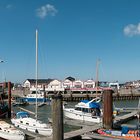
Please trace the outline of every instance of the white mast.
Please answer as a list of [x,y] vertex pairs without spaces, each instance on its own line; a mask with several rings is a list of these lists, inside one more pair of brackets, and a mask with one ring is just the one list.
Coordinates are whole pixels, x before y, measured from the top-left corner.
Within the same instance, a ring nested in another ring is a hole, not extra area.
[[96,63],[96,98],[97,96],[98,84],[99,78],[98,80],[99,76],[98,78],[99,70],[99,64],[100,60],[98,59]]
[[36,81],[36,102],[35,115],[36,121],[37,119],[37,99],[38,85],[38,30],[36,28],[36,75],[35,73]]

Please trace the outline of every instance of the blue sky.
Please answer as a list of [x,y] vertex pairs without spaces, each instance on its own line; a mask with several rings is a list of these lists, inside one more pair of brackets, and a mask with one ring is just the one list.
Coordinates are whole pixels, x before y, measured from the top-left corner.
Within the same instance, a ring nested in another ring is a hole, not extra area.
[[4,81],[21,82],[28,78],[35,78],[35,30],[38,29],[39,35],[39,53],[39,78],[54,78],[62,80],[68,76],[72,76],[78,79],[84,80],[89,79],[95,79],[96,75],[96,63],[98,59],[100,59],[99,70],[99,80],[104,81],[117,81],[122,82],[136,80],[140,79],[140,19],[140,7],[139,9],[140,1],[138,0],[66,0],[0,0],[0,59],[4,60],[4,63],[0,63],[0,81]]

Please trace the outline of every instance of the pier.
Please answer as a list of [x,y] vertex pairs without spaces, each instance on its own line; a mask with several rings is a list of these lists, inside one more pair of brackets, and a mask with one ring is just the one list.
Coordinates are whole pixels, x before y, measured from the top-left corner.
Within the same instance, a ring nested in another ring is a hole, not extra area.
[[114,120],[114,125],[119,124],[121,124],[130,120],[134,118],[134,116],[135,118],[138,113],[138,111],[133,111],[129,113],[122,116],[116,116]]
[[64,139],[67,140],[71,140],[71,139],[79,136],[80,138],[81,136],[81,135],[94,131],[100,128],[101,128],[100,124],[95,124],[92,126],[86,126],[81,129],[69,132],[65,133],[64,135]]

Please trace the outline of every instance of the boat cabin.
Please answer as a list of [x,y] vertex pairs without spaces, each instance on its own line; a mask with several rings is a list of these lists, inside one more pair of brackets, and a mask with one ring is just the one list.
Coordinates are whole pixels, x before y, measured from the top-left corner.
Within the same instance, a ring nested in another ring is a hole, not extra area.
[[93,102],[88,101],[90,100],[83,100],[75,106],[75,110],[84,112],[85,113],[92,113],[92,115],[96,116],[100,116],[101,114],[100,110],[100,106],[99,103]]

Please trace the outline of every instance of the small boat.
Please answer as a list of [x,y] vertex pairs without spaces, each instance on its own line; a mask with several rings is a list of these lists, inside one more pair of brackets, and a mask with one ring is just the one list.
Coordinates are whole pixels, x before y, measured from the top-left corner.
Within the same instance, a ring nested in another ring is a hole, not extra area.
[[18,128],[20,128],[26,130],[42,135],[47,136],[51,136],[52,134],[52,128],[51,124],[47,124],[35,119],[31,117],[30,116],[28,112],[20,111],[21,112],[17,112],[15,117],[11,119],[12,124],[13,124]]
[[[83,100],[77,104],[76,103],[75,108],[65,108],[65,106],[63,107],[64,115],[64,116],[68,118],[82,121],[86,121],[91,122],[98,123],[102,122],[101,111],[100,112],[100,107],[99,103],[96,103],[99,101],[95,98],[94,99],[90,101],[88,100]],[[96,100],[97,100],[97,102],[95,102]]]
[[97,132],[98,134],[110,137],[114,139],[116,138],[117,140],[117,138],[120,139],[125,139],[136,140],[140,140],[140,135],[139,130],[130,130],[126,127],[123,128],[123,129],[119,131],[120,130],[112,130],[98,129]]
[[25,134],[21,131],[16,128],[12,125],[7,123],[8,122],[2,121],[0,121],[0,137],[4,139],[11,140],[24,140],[25,138]]

